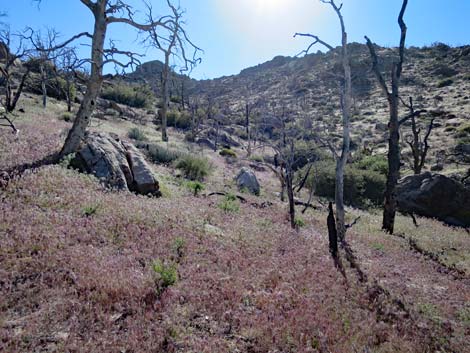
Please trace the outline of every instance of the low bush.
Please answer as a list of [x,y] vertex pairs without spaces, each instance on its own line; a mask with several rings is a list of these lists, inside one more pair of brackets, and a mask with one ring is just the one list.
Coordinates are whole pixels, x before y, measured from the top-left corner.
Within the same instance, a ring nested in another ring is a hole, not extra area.
[[[344,200],[346,204],[356,207],[367,208],[372,205],[378,205],[382,204],[386,181],[386,176],[377,171],[359,169],[356,164],[346,166],[344,180]],[[315,185],[316,195],[333,199],[335,194],[335,165],[334,161],[328,160],[318,162],[318,173],[311,175],[308,180],[309,186]]]
[[159,164],[169,164],[175,161],[183,155],[182,152],[164,147],[156,144],[148,144],[147,147],[147,152],[152,162]]
[[227,157],[231,157],[236,158],[237,156],[237,154],[232,150],[228,148],[224,148],[218,153],[222,156]]
[[295,216],[294,223],[297,229],[298,228],[305,227],[306,225],[306,224],[305,220],[300,217],[297,216],[296,218]]
[[263,156],[257,155],[253,155],[249,157],[250,160],[256,162],[263,163],[264,161],[264,160]]
[[186,183],[187,188],[193,192],[194,196],[196,196],[202,191],[205,189],[205,185],[202,183],[198,181],[190,181]]
[[437,85],[438,88],[441,88],[449,86],[453,84],[455,82],[451,79],[445,79],[440,81],[439,81]]
[[184,254],[184,251],[186,247],[186,241],[184,238],[180,237],[176,237],[173,242],[173,248],[178,258],[182,258]]
[[73,113],[69,112],[65,112],[60,115],[59,120],[62,120],[66,122],[72,122],[74,120],[75,116]]
[[111,100],[117,103],[124,104],[132,107],[139,108],[150,108],[154,100],[154,96],[153,93],[149,87],[145,85],[138,86],[134,86],[122,83],[121,83],[106,87],[101,93],[101,97],[105,99]]
[[152,269],[154,274],[154,279],[156,287],[157,292],[159,295],[167,288],[177,282],[178,278],[177,268],[175,264],[171,263],[167,264],[160,260],[155,260],[152,265]]
[[185,155],[176,160],[176,168],[181,170],[187,179],[201,181],[211,173],[213,168],[207,158],[189,155]]
[[457,137],[464,138],[468,136],[470,136],[470,123],[466,123],[456,129],[457,135]]
[[232,194],[228,193],[224,198],[221,203],[219,203],[218,207],[227,213],[235,213],[239,211],[240,207],[239,202],[236,196]]
[[147,139],[147,138],[143,130],[142,130],[137,127],[134,127],[130,129],[128,133],[128,137],[137,141],[146,141]]
[[381,155],[373,155],[369,156],[365,156],[353,164],[359,169],[366,170],[371,170],[379,173],[385,175],[387,175],[388,171],[388,162],[386,157]]
[[[187,112],[180,112],[176,110],[169,110],[167,113],[167,126],[172,126],[176,128],[186,130],[190,128],[191,126],[191,117],[189,113]],[[161,123],[161,116],[160,119],[159,123]]]

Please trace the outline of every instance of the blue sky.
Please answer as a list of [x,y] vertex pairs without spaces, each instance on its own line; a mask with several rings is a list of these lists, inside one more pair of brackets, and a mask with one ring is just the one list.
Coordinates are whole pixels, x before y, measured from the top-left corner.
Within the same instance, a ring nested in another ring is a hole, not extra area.
[[[271,59],[277,55],[294,56],[309,44],[306,39],[291,37],[296,32],[308,32],[316,34],[326,41],[337,46],[340,41],[337,19],[329,6],[321,3],[317,0],[180,0],[181,7],[186,9],[187,30],[194,42],[204,50],[203,61],[193,72],[192,76],[198,78],[213,78],[237,73],[244,68],[256,65]],[[410,0],[406,18],[409,29],[407,44],[417,46],[428,45],[434,42],[442,42],[453,45],[470,44],[470,0]],[[64,39],[78,32],[92,31],[93,25],[91,13],[79,0],[43,0],[40,8],[31,0],[1,0],[0,11],[6,11],[8,15],[7,19],[13,30],[20,30],[27,26],[38,28],[50,27],[59,31]],[[385,46],[394,46],[398,43],[399,32],[396,20],[402,0],[344,0],[343,10],[350,41],[364,42],[363,37],[366,33],[373,41]],[[157,52],[141,48],[135,31],[121,24],[111,25],[107,38],[116,40],[121,47],[146,54],[144,61],[161,58]],[[161,14],[165,13],[164,0],[150,0]],[[138,9],[144,9],[140,0],[128,0]],[[80,45],[82,55],[87,55],[89,50],[88,46]],[[107,71],[114,69],[110,66]]]

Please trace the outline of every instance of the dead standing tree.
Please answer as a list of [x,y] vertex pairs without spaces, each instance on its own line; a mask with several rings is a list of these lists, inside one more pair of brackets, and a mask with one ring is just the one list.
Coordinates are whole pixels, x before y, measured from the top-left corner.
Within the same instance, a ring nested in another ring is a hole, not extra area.
[[83,65],[85,61],[79,59],[76,52],[76,48],[70,47],[72,48],[66,48],[59,56],[57,61],[57,65],[65,81],[64,94],[66,98],[67,104],[67,111],[71,113],[72,107],[73,89],[72,89],[75,85],[76,78],[78,75],[78,71]]
[[[343,71],[341,79],[340,100],[342,115],[342,123],[343,131],[341,153],[333,152],[336,160],[335,188],[336,223],[339,241],[344,241],[346,231],[344,201],[344,171],[348,158],[350,150],[350,122],[352,102],[352,86],[351,75],[350,58],[348,50],[348,38],[344,21],[341,11],[343,5],[338,6],[334,0],[319,0],[323,3],[331,5],[339,20],[342,34],[341,61]],[[320,44],[324,46],[329,50],[334,50],[332,46],[321,40],[317,35],[297,33],[293,36],[301,36],[313,38],[314,40],[303,53],[308,54],[309,50],[316,44]]]
[[54,62],[61,54],[61,50],[55,48],[57,39],[59,35],[54,29],[48,29],[46,34],[43,35],[40,31],[34,32],[32,28],[27,28],[26,32],[25,39],[30,41],[31,45],[34,49],[35,53],[35,62],[38,66],[40,75],[40,81],[42,97],[42,102],[43,108],[46,108],[47,102],[47,86],[52,75],[56,76]]
[[[96,101],[100,93],[103,81],[103,67],[107,64],[113,64],[124,69],[140,63],[136,54],[128,51],[122,51],[115,47],[111,40],[111,48],[105,48],[105,43],[107,31],[109,25],[119,23],[128,25],[142,32],[147,32],[162,28],[168,29],[173,20],[170,16],[164,16],[154,21],[147,21],[144,23],[137,22],[134,17],[135,13],[134,7],[122,0],[80,0],[81,3],[88,8],[93,15],[94,19],[94,27],[93,34],[86,32],[80,33],[53,49],[58,49],[63,48],[72,42],[82,37],[87,37],[91,39],[91,53],[89,61],[91,68],[86,90],[72,127],[69,132],[63,147],[60,153],[60,158],[76,151],[84,137],[93,112],[96,106]],[[123,62],[116,58],[118,56],[128,58],[127,62]]]
[[409,103],[402,102],[408,109],[410,114],[409,114],[411,121],[411,129],[412,134],[407,136],[405,141],[410,147],[412,152],[413,162],[411,167],[415,175],[420,175],[425,164],[427,155],[430,147],[429,144],[429,138],[431,134],[432,130],[434,126],[434,118],[430,121],[423,139],[421,136],[422,128],[418,126],[416,119],[424,110],[415,111],[413,101],[411,97],[409,99]]
[[4,86],[4,91],[2,99],[0,99],[0,105],[5,109],[0,119],[6,121],[0,125],[11,128],[14,133],[18,133],[11,115],[15,110],[20,97],[23,91],[27,79],[30,73],[30,66],[26,64],[23,71],[20,75],[19,83],[15,92],[14,88],[15,74],[14,69],[17,65],[19,61],[30,57],[32,51],[25,45],[22,35],[16,35],[19,39],[15,52],[12,52],[12,34],[9,28],[6,28],[0,31],[0,58],[3,63],[0,67],[0,85]]
[[[161,79],[162,88],[161,107],[160,113],[162,138],[163,141],[168,141],[167,126],[167,113],[170,100],[169,86],[171,70],[170,65],[170,60],[172,56],[179,58],[182,63],[181,72],[186,72],[193,68],[201,59],[196,56],[200,50],[189,38],[184,27],[185,23],[183,19],[184,11],[179,7],[174,6],[169,0],[167,0],[167,4],[173,14],[169,16],[170,20],[165,27],[167,33],[161,34],[157,32],[155,26],[150,30],[148,40],[152,46],[161,51],[164,55],[164,62]],[[152,11],[152,7],[148,4],[149,14],[149,22],[154,22]],[[187,56],[186,44],[193,49],[192,57]]]
[[399,121],[399,103],[400,97],[399,92],[400,82],[405,56],[405,44],[407,31],[407,27],[403,19],[408,4],[408,0],[403,0],[402,6],[399,14],[398,21],[401,31],[399,51],[399,60],[393,63],[391,73],[391,92],[380,69],[378,57],[375,50],[375,46],[367,36],[365,37],[372,61],[372,68],[383,92],[387,99],[389,106],[389,121],[388,125],[389,133],[388,170],[384,206],[382,229],[391,234],[393,233],[397,206],[396,195],[396,186],[399,178],[400,160],[400,146],[399,144],[400,136],[399,132],[400,126],[408,117]]

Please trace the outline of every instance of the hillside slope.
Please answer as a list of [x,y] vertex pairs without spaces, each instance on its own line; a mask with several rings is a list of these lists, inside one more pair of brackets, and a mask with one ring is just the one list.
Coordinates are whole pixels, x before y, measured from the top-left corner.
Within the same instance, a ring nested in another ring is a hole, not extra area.
[[[345,279],[330,258],[325,226],[326,212],[321,205],[302,214],[302,225],[298,232],[289,228],[286,205],[272,195],[278,188],[276,177],[268,171],[256,171],[263,187],[260,198],[243,194],[246,201],[227,208],[224,197],[209,194],[222,191],[238,194],[232,179],[239,169],[250,162],[242,158],[231,159],[184,141],[184,135],[171,129],[171,148],[182,148],[209,159],[215,167],[213,174],[206,178],[204,195],[194,196],[172,165],[154,164],[153,168],[160,182],[164,196],[158,199],[105,189],[96,178],[66,168],[66,162],[33,170],[11,180],[0,191],[0,351],[5,352],[265,352],[448,352],[469,353],[470,238],[464,230],[451,228],[432,220],[418,218],[420,227],[416,229],[410,218],[397,217],[397,237],[381,233],[379,214],[348,209],[348,218],[361,215],[358,225],[348,232],[348,238],[366,278],[345,264]],[[0,170],[40,159],[59,149],[72,123],[61,120],[66,104],[52,99],[46,111],[41,108],[39,97],[26,94],[19,104],[25,111],[16,122],[21,134],[0,133]],[[129,129],[137,127],[144,130],[150,142],[161,143],[158,132],[150,122],[139,125],[117,118],[94,122],[91,130],[112,132],[126,140]]]
[[[211,99],[220,110],[229,115],[229,125],[242,124],[245,104],[263,101],[270,104],[285,105],[298,118],[307,121],[306,127],[313,130],[317,127],[321,131],[328,125],[334,124],[339,130],[339,106],[337,73],[339,48],[325,54],[319,53],[297,58],[279,56],[268,62],[243,70],[240,74],[211,80],[191,80],[183,76],[175,75],[172,94],[176,96],[181,94],[181,83],[184,79],[185,96],[200,103]],[[419,48],[412,47],[408,49],[402,82],[402,98],[407,101],[410,96],[414,99],[416,109],[425,109],[429,112],[421,119],[423,125],[429,124],[429,118],[435,118],[433,131],[430,138],[429,168],[438,162],[440,153],[453,154],[458,145],[470,145],[470,134],[467,130],[470,123],[470,46],[452,48],[442,44],[437,44],[431,47]],[[386,138],[385,131],[388,118],[388,106],[372,72],[368,51],[365,45],[354,43],[349,45],[352,58],[354,103],[354,113],[351,132],[355,148],[371,148],[376,153],[386,153]],[[158,83],[160,79],[161,63],[151,62],[144,64],[128,77],[135,82],[149,82],[158,92]],[[377,53],[382,59],[381,63],[385,71],[395,57],[395,48],[378,48]],[[403,155],[408,167],[411,159],[409,148],[402,138]],[[402,129],[402,134],[405,138],[410,132],[410,127],[406,124]],[[446,172],[451,173],[457,169],[453,166],[446,166]],[[270,115],[265,107],[259,114]],[[401,115],[407,114],[406,108],[401,106]],[[455,161],[451,156],[449,162]]]

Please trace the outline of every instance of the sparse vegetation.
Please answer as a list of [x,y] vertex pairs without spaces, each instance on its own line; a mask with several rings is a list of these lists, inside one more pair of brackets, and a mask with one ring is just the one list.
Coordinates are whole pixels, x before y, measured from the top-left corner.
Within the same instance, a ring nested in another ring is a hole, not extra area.
[[[470,267],[470,238],[464,227],[450,226],[417,213],[396,213],[393,232],[384,232],[382,208],[389,165],[389,136],[393,104],[387,105],[398,97],[398,120],[407,117],[407,94],[414,96],[416,108],[426,112],[400,126],[398,177],[426,178],[409,189],[422,192],[431,188],[433,181],[426,174],[412,176],[413,143],[423,148],[428,124],[435,121],[426,167],[436,179],[447,177],[449,188],[438,188],[430,203],[440,210],[454,185],[459,191],[454,200],[465,205],[463,185],[470,185],[470,118],[467,76],[470,47],[437,43],[427,48],[407,47],[400,84],[401,95],[380,95],[381,82],[374,84],[366,46],[358,43],[348,44],[352,77],[351,150],[345,154],[344,187],[345,226],[350,236],[341,244],[331,231],[337,213],[333,209],[343,137],[342,132],[345,76],[339,60],[342,47],[297,58],[278,57],[269,62],[220,79],[196,80],[175,69],[168,72],[167,97],[163,97],[162,62],[146,63],[125,75],[103,75],[102,66],[91,66],[87,72],[50,62],[47,71],[76,84],[76,102],[59,95],[43,106],[39,62],[25,62],[28,53],[5,70],[8,53],[0,40],[0,296],[0,350],[11,353],[28,352],[286,352],[391,353],[430,352],[467,352],[469,339],[470,307],[468,302]],[[384,80],[396,74],[399,49],[373,45]],[[94,60],[113,62],[103,48],[114,48],[113,37],[101,27],[93,36]],[[133,11],[125,0],[104,12],[95,10],[95,20],[111,22],[118,17],[133,22]],[[166,107],[171,143],[160,142],[161,123],[154,109],[157,98],[160,109]],[[86,143],[89,136],[97,136],[96,163],[77,170],[80,159],[92,149]],[[8,111],[7,96],[13,100],[25,76],[39,91],[22,93],[12,113]],[[181,8],[169,4],[169,28],[154,28],[164,43]],[[73,121],[82,127],[70,135],[69,152],[80,146],[79,153],[59,153]],[[140,93],[149,98],[147,109],[125,107]],[[141,180],[159,193],[129,192]],[[103,78],[104,90],[121,103],[115,104],[98,98]],[[253,172],[262,191],[260,195],[238,176],[254,179]],[[136,13],[134,17],[150,23],[152,13]],[[441,79],[453,80],[448,89],[437,89]],[[468,207],[462,207],[448,216],[469,215]],[[107,172],[117,185],[104,183]],[[118,155],[110,152],[112,146],[122,148]],[[326,2],[343,10],[337,0]],[[123,169],[106,169],[109,162]],[[10,20],[0,12],[0,23]],[[99,38],[111,39],[100,47]],[[278,200],[288,190],[288,200]],[[148,81],[154,90],[140,85]],[[52,84],[54,77],[41,79]],[[412,23],[412,12],[405,17]]]

